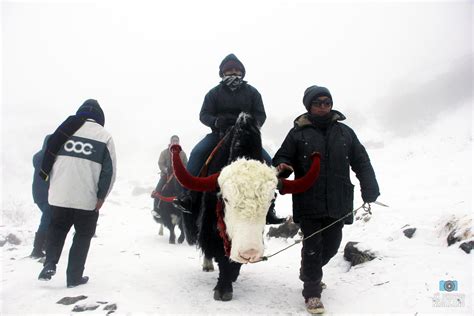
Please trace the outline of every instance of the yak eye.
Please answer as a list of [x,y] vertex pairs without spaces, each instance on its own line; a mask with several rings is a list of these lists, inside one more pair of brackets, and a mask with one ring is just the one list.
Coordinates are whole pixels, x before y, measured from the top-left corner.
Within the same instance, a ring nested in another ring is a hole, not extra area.
[[227,198],[223,198],[224,202],[227,203],[228,203],[228,199]]

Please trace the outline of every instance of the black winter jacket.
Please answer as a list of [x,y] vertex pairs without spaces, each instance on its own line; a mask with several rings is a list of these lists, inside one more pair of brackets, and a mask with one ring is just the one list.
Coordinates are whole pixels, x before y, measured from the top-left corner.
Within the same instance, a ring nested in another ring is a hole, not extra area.
[[[351,128],[340,122],[346,118],[341,113],[333,110],[332,122],[325,133],[309,121],[307,113],[299,116],[294,122],[295,126],[291,129],[283,143],[273,159],[274,166],[284,163],[291,165],[294,169],[296,178],[300,178],[309,170],[311,163],[310,155],[314,152],[319,152],[321,156],[321,168],[319,177],[311,188],[302,194],[293,194],[293,213],[295,222],[299,222],[302,217],[317,218],[329,217],[336,219],[341,218],[353,209],[353,203],[354,185],[350,182],[350,166],[360,181],[362,197],[365,202],[374,202],[380,194],[375,174],[366,151]],[[350,217],[346,220],[346,224],[352,223],[354,218]]]
[[200,121],[205,125],[211,128],[213,132],[219,132],[215,124],[217,117],[228,119],[229,125],[233,125],[240,112],[246,112],[252,115],[256,120],[260,127],[263,125],[266,119],[266,115],[260,93],[255,88],[244,81],[240,87],[236,91],[231,91],[225,84],[221,83],[209,91],[206,95],[200,113]]

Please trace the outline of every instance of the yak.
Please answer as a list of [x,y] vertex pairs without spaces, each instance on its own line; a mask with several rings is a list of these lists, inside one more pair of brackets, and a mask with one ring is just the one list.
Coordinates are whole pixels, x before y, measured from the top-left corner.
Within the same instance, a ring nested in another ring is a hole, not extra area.
[[167,181],[160,192],[153,191],[150,197],[154,198],[154,202],[152,214],[153,218],[160,226],[160,235],[162,235],[163,225],[170,230],[169,243],[174,245],[176,241],[175,227],[177,224],[180,230],[180,235],[178,238],[178,243],[182,243],[185,238],[183,219],[183,215],[181,211],[176,208],[173,203],[172,203],[176,195],[180,193],[182,189],[173,173],[167,177]]
[[264,248],[263,239],[266,215],[277,188],[281,194],[304,192],[313,184],[319,174],[320,159],[319,154],[314,154],[311,169],[304,177],[294,180],[278,179],[276,169],[263,163],[262,154],[262,144],[260,130],[255,120],[250,114],[240,113],[234,126],[230,128],[215,149],[214,154],[207,167],[207,176],[196,177],[189,174],[179,158],[180,145],[171,146],[173,166],[176,177],[183,187],[193,191],[203,192],[201,196],[193,201],[192,212],[195,226],[185,224],[186,236],[190,235],[190,242],[197,241],[206,258],[214,258],[219,268],[218,280],[214,290],[214,300],[229,301],[234,296],[232,283],[237,280],[242,264],[257,262],[263,255]]

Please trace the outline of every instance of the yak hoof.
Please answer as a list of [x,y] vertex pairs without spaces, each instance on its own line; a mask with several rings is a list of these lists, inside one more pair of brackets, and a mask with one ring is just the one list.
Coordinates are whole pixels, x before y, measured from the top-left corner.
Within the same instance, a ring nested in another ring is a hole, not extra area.
[[222,292],[219,290],[215,290],[214,293],[214,299],[218,301],[228,301],[232,300],[233,296],[233,292]]
[[178,243],[181,244],[183,243],[185,238],[184,235],[180,235],[180,237],[178,239]]
[[211,257],[211,259],[204,257],[202,268],[204,272],[210,272],[214,271],[214,267],[213,262]]
[[214,289],[214,299],[220,301],[228,301],[232,300],[233,296],[233,291],[232,282],[222,282],[220,279]]

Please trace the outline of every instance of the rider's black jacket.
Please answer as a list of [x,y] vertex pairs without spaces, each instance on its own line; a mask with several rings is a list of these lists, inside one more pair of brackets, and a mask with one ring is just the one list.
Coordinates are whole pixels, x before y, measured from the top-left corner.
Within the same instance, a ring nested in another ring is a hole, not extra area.
[[206,94],[200,113],[200,121],[205,125],[211,128],[213,132],[220,132],[216,124],[216,119],[223,119],[228,123],[225,125],[221,125],[220,128],[225,129],[229,126],[234,124],[240,112],[246,112],[251,114],[256,120],[260,127],[263,125],[266,119],[266,115],[261,95],[255,88],[244,81],[240,87],[234,91],[222,83],[212,89]]

